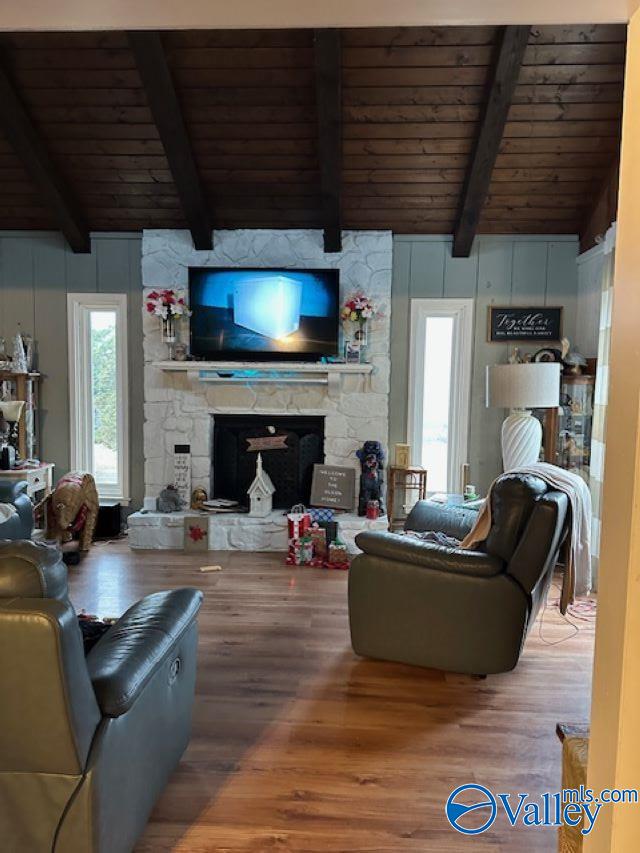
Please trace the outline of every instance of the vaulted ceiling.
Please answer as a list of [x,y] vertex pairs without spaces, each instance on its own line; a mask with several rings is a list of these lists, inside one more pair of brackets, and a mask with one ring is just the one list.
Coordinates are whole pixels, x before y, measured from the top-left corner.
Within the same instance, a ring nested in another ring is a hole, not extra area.
[[[0,90],[4,134],[0,139],[0,229],[44,229],[60,227],[60,203],[79,229],[122,230],[208,226],[219,228],[260,227],[388,228],[399,233],[455,233],[469,196],[482,132],[496,139],[496,153],[484,165],[486,186],[477,209],[477,230],[482,233],[581,233],[592,205],[618,158],[623,85],[625,28],[619,25],[532,27],[515,62],[516,74],[502,120],[487,109],[505,83],[496,77],[505,27],[457,27],[343,30],[322,36],[308,30],[164,32],[155,44],[123,33],[36,33],[3,35],[1,60],[7,76]],[[43,169],[55,178],[53,185],[43,184]]]

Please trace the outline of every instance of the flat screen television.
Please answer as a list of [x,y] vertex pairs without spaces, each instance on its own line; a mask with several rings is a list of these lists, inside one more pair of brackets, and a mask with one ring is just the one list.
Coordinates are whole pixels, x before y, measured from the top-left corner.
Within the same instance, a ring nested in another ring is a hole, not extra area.
[[303,270],[252,268],[190,268],[189,273],[189,302],[192,313],[190,327],[192,356],[197,359],[212,360],[279,360],[318,361],[322,356],[338,356],[339,304],[339,271],[332,269]]

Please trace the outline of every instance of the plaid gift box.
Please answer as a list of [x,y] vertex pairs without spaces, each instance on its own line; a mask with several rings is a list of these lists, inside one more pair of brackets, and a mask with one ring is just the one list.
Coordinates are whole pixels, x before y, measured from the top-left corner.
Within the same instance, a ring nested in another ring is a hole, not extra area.
[[312,522],[329,522],[333,521],[334,515],[333,509],[329,508],[309,508],[308,512],[311,517]]

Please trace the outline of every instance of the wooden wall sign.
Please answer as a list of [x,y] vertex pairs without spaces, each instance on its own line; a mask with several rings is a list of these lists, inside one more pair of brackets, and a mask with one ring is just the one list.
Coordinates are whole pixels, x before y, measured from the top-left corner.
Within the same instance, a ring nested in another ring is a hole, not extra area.
[[355,506],[355,472],[354,468],[332,466],[320,464],[314,464],[311,493],[311,506],[328,507],[352,511]]
[[488,312],[488,341],[493,342],[550,342],[559,341],[562,336],[562,307],[543,307],[539,306],[529,307],[513,306],[503,307],[489,306]]
[[247,452],[263,452],[269,450],[288,449],[286,433],[281,435],[272,435],[260,437],[247,438]]

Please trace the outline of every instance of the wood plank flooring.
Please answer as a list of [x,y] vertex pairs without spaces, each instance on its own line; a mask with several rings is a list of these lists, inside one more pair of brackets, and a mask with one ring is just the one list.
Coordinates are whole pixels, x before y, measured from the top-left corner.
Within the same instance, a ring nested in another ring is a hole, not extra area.
[[[192,742],[154,812],[136,853],[239,851],[273,851],[399,853],[421,851],[553,851],[557,843],[553,830],[512,830],[502,817],[483,835],[465,839],[449,827],[444,814],[445,800],[455,786],[476,780],[497,792],[556,791],[560,782],[560,747],[554,733],[555,722],[588,720],[594,621],[581,621],[579,634],[556,645],[547,645],[573,633],[553,607],[545,611],[542,642],[536,625],[515,672],[478,681],[463,676],[356,658],[349,644],[345,573],[285,566],[278,554],[210,553],[202,557],[175,552],[131,552],[125,542],[97,545],[80,566],[70,568],[72,598],[76,607],[104,615],[117,615],[147,592],[184,585],[197,586],[206,593],[200,619],[199,671]],[[202,575],[199,565],[221,563],[223,572]]]

